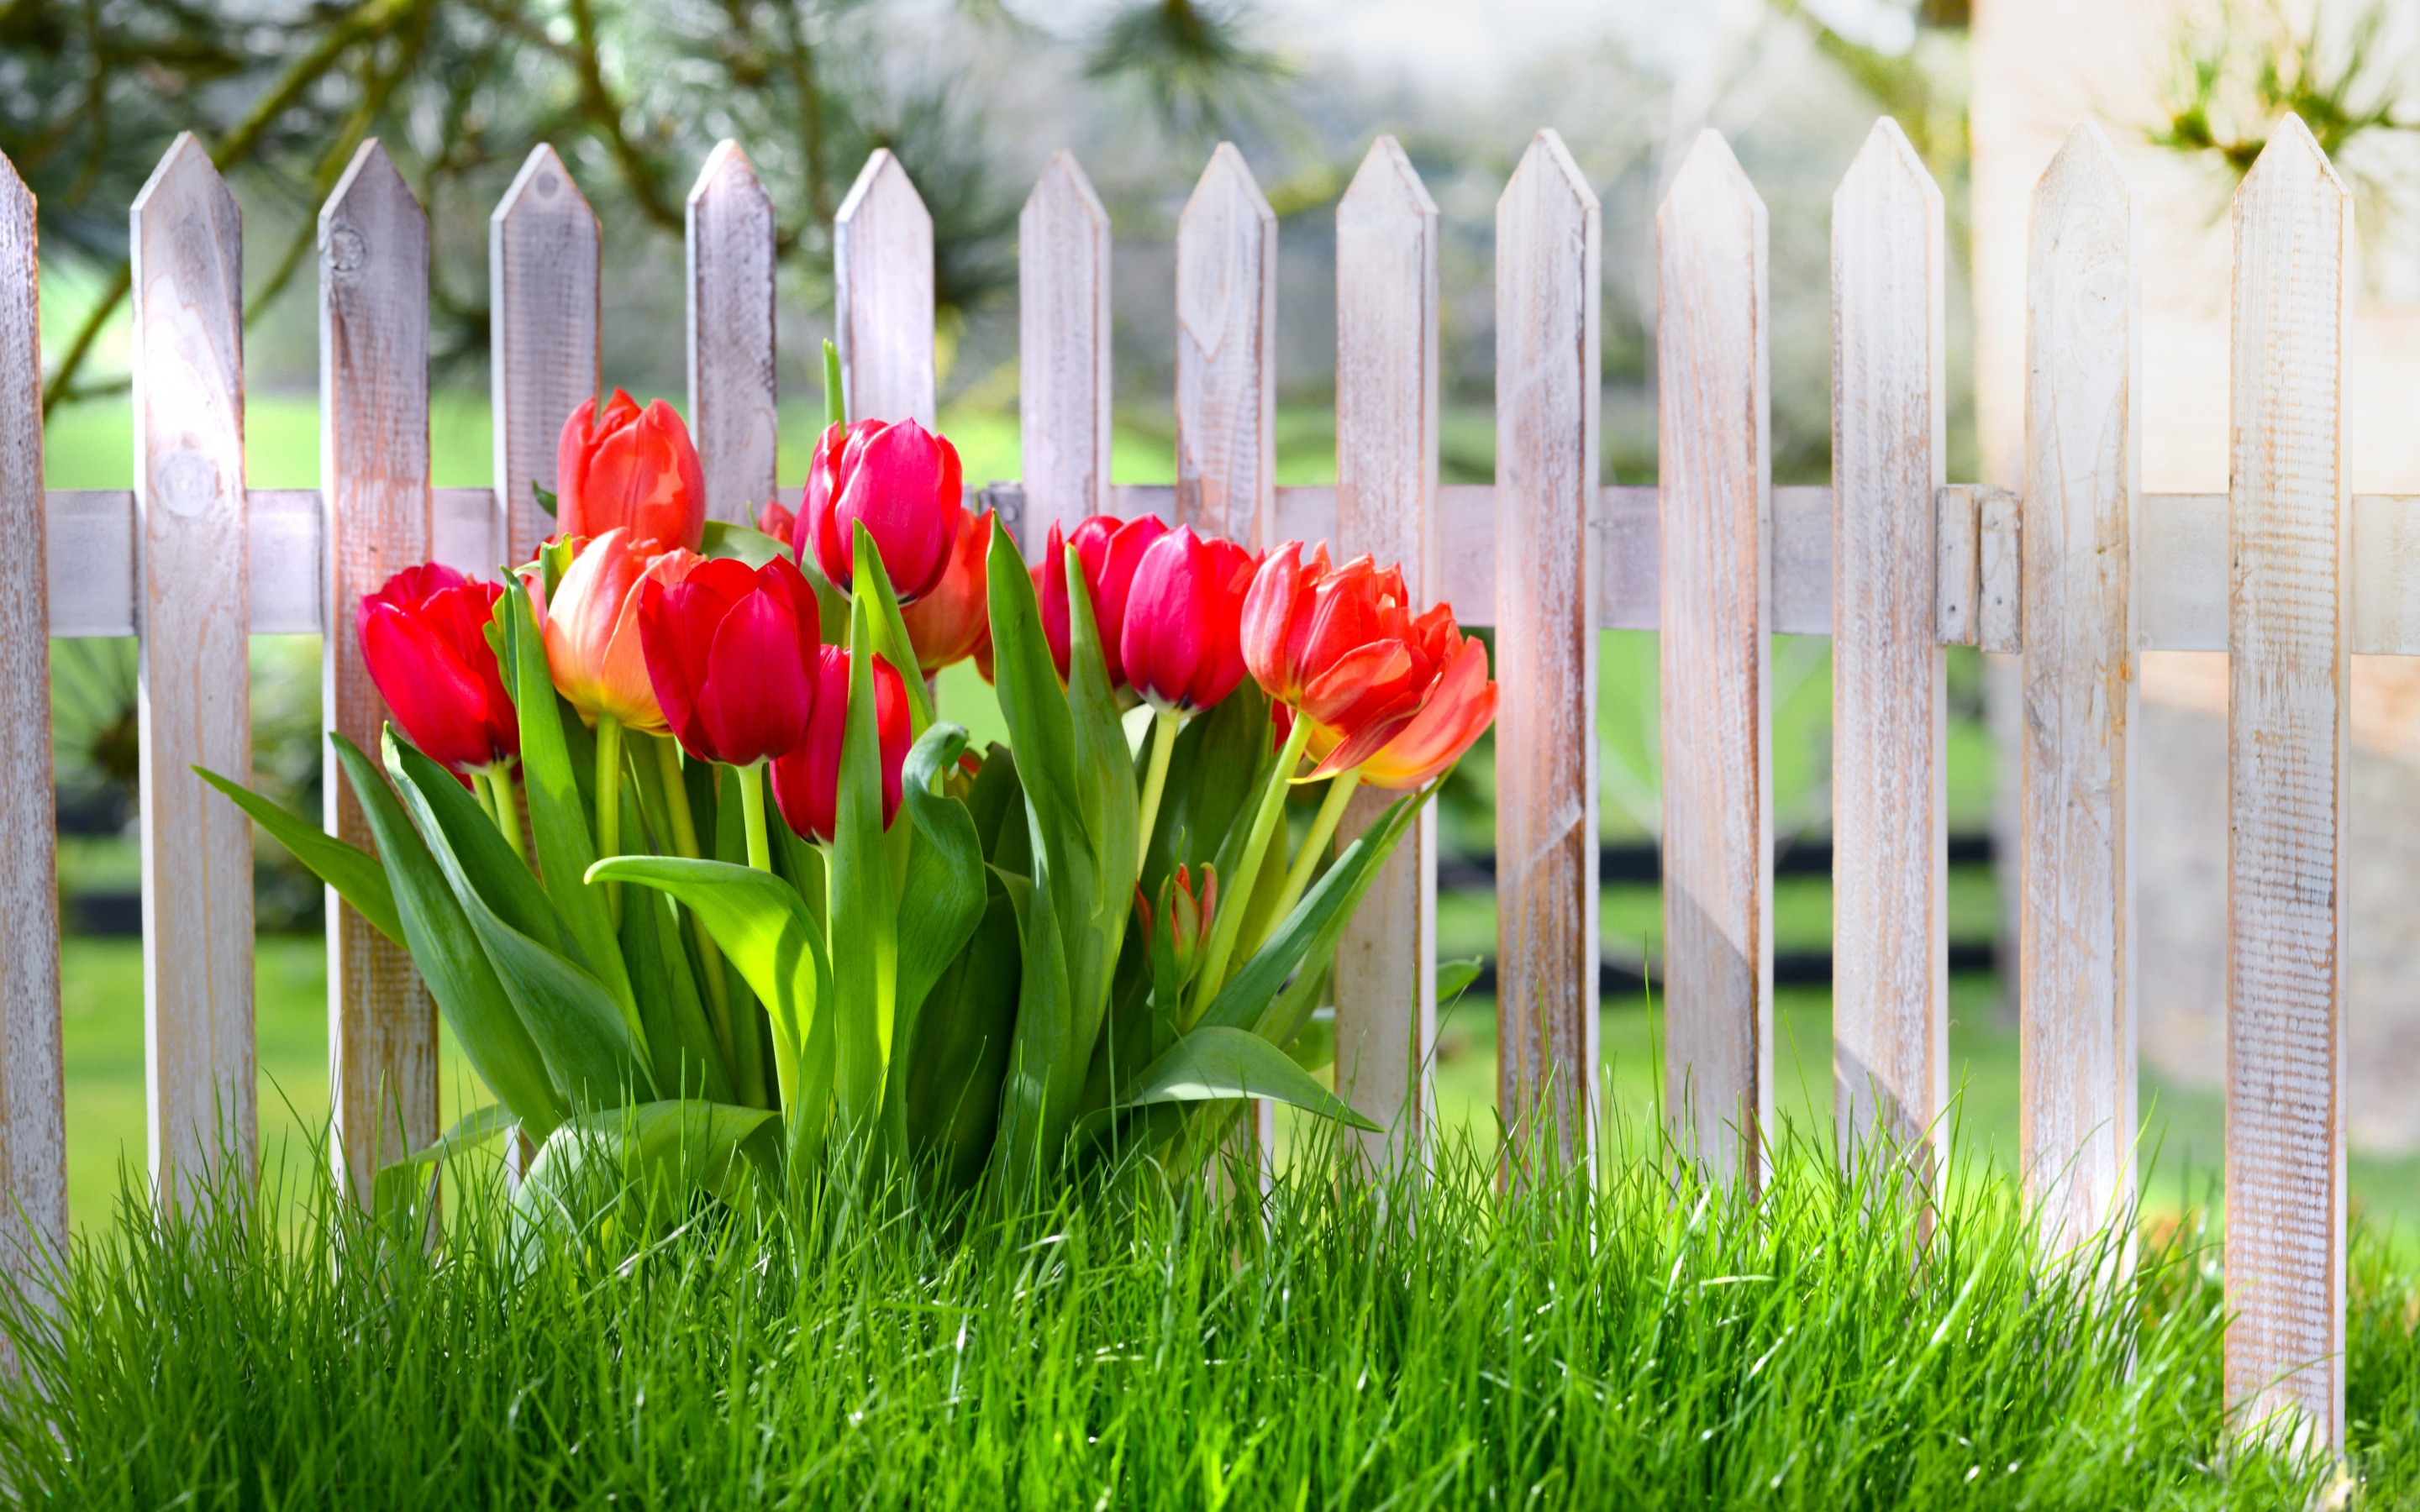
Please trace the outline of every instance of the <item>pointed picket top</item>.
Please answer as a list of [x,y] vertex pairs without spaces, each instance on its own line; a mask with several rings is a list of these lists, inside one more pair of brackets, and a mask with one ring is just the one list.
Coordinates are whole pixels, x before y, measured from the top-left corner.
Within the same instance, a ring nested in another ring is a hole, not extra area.
[[[235,292],[240,309],[240,210],[232,194],[197,136],[187,131],[178,133],[132,202],[129,214],[134,241],[139,249],[148,234],[172,235],[163,228],[194,215],[206,219],[210,230],[207,238],[183,244],[182,250],[208,257],[214,276]],[[215,344],[225,338],[240,342],[240,330],[229,331],[220,322],[205,326]]]
[[1415,599],[1425,604],[1436,592],[1433,514],[1435,486],[1439,224],[1437,208],[1396,139],[1382,134],[1372,147],[1337,208],[1339,549],[1346,557],[1368,550],[1383,562],[1400,562]]
[[2245,208],[2275,195],[2314,196],[2325,204],[2350,200],[2350,193],[2301,116],[2289,112],[2283,117],[2236,191],[2237,216],[2247,214]]
[[1700,132],[1670,183],[1656,214],[1660,236],[1686,224],[1686,232],[1711,254],[1735,245],[1745,249],[1765,217],[1765,207],[1722,133],[1710,128]]
[[1111,235],[1110,221],[1077,159],[1063,147],[1053,154],[1019,215],[1020,418],[1024,513],[1014,528],[1029,561],[1038,561],[1052,523],[1069,532],[1085,517],[1108,511],[1109,502],[1111,319],[1109,271]]
[[1863,207],[1871,214],[1936,214],[1944,200],[1935,181],[1896,121],[1887,116],[1879,117],[1836,191],[1834,201],[1836,224],[1843,208]]
[[711,152],[685,203],[690,422],[699,453],[709,518],[752,525],[761,506],[774,496],[778,425],[775,355],[775,262],[777,229],[772,202],[737,143],[725,138]]
[[2039,180],[2032,199],[2033,222],[2039,230],[2051,208],[2080,203],[2095,204],[2131,215],[2133,194],[2131,179],[2108,137],[2097,122],[2088,117],[2077,122]]
[[15,239],[21,236],[30,237],[33,233],[35,198],[5,153],[0,153],[0,238],[9,239],[0,242],[0,253],[12,257],[19,244]]
[[936,424],[933,225],[930,214],[900,162],[887,147],[874,150],[834,217],[835,337],[844,373],[844,388],[849,419],[916,420],[928,428]]
[[489,219],[491,386],[494,398],[493,451],[507,560],[521,561],[553,530],[553,519],[539,507],[535,490],[557,491],[556,451],[562,425],[575,409],[597,393],[600,377],[600,225],[568,171],[549,144],[534,147]]
[[425,213],[378,138],[364,140],[320,209],[319,225],[323,233],[334,224],[354,214],[397,209],[405,206],[426,224]]
[[1180,217],[1177,239],[1177,514],[1185,522],[1256,548],[1264,545],[1274,509],[1274,363],[1277,219],[1236,147],[1219,144]]

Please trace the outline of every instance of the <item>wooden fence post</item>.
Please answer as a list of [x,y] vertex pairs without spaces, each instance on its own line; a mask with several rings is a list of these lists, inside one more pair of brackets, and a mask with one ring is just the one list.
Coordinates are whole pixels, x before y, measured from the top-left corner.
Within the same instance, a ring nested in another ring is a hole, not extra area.
[[929,429],[937,424],[934,327],[933,227],[930,215],[901,164],[888,148],[877,148],[869,158],[834,218],[836,344],[841,357],[848,419],[915,420]]
[[2332,1452],[2344,1445],[2346,1251],[2345,1039],[2348,713],[2347,504],[2340,423],[2352,200],[2306,128],[2288,115],[2236,193],[2231,373],[2228,1046],[2226,1286],[2229,1320],[2226,1350],[2227,1396],[2255,1425],[2274,1416]]
[[1274,510],[1275,331],[1277,226],[1274,214],[1238,150],[1230,143],[1219,144],[1182,213],[1177,234],[1176,512],[1180,521],[1260,550],[1269,545]]
[[1020,416],[1022,494],[1019,543],[1029,563],[1038,562],[1052,523],[1068,532],[1085,517],[1109,512],[1112,434],[1110,261],[1111,231],[1108,216],[1074,155],[1062,148],[1054,155],[1019,214]]
[[[1382,562],[1400,562],[1414,605],[1425,608],[1439,593],[1435,517],[1437,484],[1439,218],[1437,208],[1395,138],[1380,136],[1338,206],[1337,551],[1345,558],[1367,551]],[[1336,1076],[1342,1095],[1387,1132],[1357,1135],[1370,1162],[1417,1161],[1424,1151],[1430,1106],[1428,1063],[1435,1034],[1435,809],[1432,802],[1373,884],[1339,945],[1336,967]],[[1356,794],[1335,841],[1340,851],[1361,834],[1397,794],[1366,790]]]
[[1944,207],[1938,190],[1898,126],[1887,117],[1877,122],[1833,199],[1834,419],[1834,1075],[1839,1154],[1845,1165],[1872,1134],[1900,1149],[1927,1148],[1919,1180],[1929,1181],[1947,1141],[1947,887],[1945,660],[1936,640],[1936,492],[1945,481],[1946,392]]
[[1663,822],[1667,1109],[1682,1142],[1718,1173],[1760,1185],[1772,1122],[1772,810],[1770,645],[1773,631],[1766,226],[1764,207],[1719,133],[1705,131],[1689,152],[1657,213]]
[[[58,1255],[67,1234],[57,912],[50,698],[37,206],[5,156],[0,156],[0,1279],[28,1286],[43,1252]],[[0,1343],[0,1372],[13,1369],[13,1350]]]
[[1565,1157],[1592,1160],[1598,1121],[1599,1013],[1595,563],[1590,523],[1599,486],[1601,219],[1600,204],[1557,133],[1541,131],[1527,150],[1497,206],[1497,373],[1496,614],[1499,710],[1497,737],[1499,1105],[1508,1134],[1508,1177],[1532,1140],[1549,1141]]
[[[376,756],[387,711],[365,666],[354,622],[358,603],[396,571],[431,559],[428,414],[428,238],[427,218],[377,140],[364,142],[320,212],[318,224],[322,515],[327,577],[322,698],[324,725]],[[436,1012],[406,950],[381,934],[328,888],[330,1079],[335,1178],[365,1206],[379,1167],[436,1138],[439,1121]],[[323,823],[343,840],[375,849],[358,797],[324,750]]]
[[700,455],[708,517],[752,527],[760,507],[774,498],[778,432],[775,327],[776,224],[771,202],[738,143],[725,139],[712,150],[686,201],[687,339],[690,423]]
[[2103,134],[2089,120],[2078,125],[2043,176],[2034,196],[2028,270],[2028,363],[2020,625],[2023,651],[2021,992],[2024,1174],[2057,1252],[2092,1242],[2111,1221],[2131,1222],[2136,1131],[2133,832],[2135,821],[2129,736],[2136,722],[2131,537],[2139,486],[2139,280],[2132,190]]
[[243,424],[241,235],[238,207],[196,138],[180,133],[131,208],[132,282],[132,395],[140,650],[138,732],[150,1168],[163,1200],[182,1203],[196,1197],[204,1170],[231,1156],[239,1167],[225,1174],[248,1187],[256,1160],[252,823],[191,772],[196,764],[242,781],[250,779],[247,538]]
[[556,454],[563,424],[582,401],[595,396],[600,378],[600,234],[597,220],[553,148],[542,144],[533,149],[489,219],[493,442],[500,519],[497,534],[508,563],[522,563],[553,530],[553,521],[535,501],[533,486],[556,491]]

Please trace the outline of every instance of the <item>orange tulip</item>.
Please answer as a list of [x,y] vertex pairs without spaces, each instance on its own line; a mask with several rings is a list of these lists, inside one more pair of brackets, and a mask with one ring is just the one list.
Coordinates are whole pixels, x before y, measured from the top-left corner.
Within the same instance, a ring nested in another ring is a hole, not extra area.
[[628,527],[638,546],[659,550],[677,548],[693,551],[700,546],[706,513],[702,471],[693,443],[680,416],[659,399],[642,409],[627,393],[616,388],[600,415],[594,399],[584,400],[567,419],[558,440],[556,520],[562,538],[598,537],[614,529]]
[[1416,624],[1409,611],[1407,593],[1398,568],[1377,569],[1367,555],[1330,569],[1324,545],[1305,563],[1298,541],[1273,551],[1255,576],[1243,606],[1241,631],[1245,664],[1270,696],[1312,721],[1335,745],[1311,776],[1312,780],[1359,764],[1387,744],[1416,713],[1439,664],[1433,612]]
[[580,544],[551,596],[543,594],[536,569],[525,569],[527,581],[554,687],[589,720],[610,716],[630,730],[659,734],[668,728],[651,682],[640,627],[640,586],[649,579],[668,586],[682,580],[705,560],[685,548],[650,552],[632,541],[628,528],[617,528]]
[[1449,612],[1443,622],[1446,637],[1453,646],[1416,715],[1361,767],[1362,783],[1388,790],[1405,791],[1424,786],[1453,764],[1493,720],[1498,695],[1497,686],[1488,679],[1486,648],[1477,638],[1461,636]]
[[972,517],[960,505],[952,556],[940,579],[923,596],[902,609],[902,619],[923,675],[929,678],[942,669],[969,657],[988,640],[987,560],[995,517],[990,511]]

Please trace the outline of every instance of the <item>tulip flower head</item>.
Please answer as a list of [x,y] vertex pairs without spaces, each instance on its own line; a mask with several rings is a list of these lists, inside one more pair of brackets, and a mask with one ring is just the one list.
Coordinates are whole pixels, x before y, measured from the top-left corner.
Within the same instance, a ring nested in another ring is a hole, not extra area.
[[646,550],[698,549],[705,521],[705,493],[699,458],[681,417],[659,399],[642,409],[627,393],[616,388],[600,414],[593,398],[582,402],[566,421],[558,441],[556,522],[563,538],[600,536],[614,529],[628,529],[634,545]]
[[810,550],[826,579],[845,593],[853,587],[854,525],[863,522],[878,548],[896,596],[904,607],[932,591],[949,566],[956,529],[963,512],[960,459],[953,444],[910,419],[891,423],[870,420],[827,428],[811,467],[796,544],[801,556]]
[[771,537],[786,548],[794,548],[796,517],[793,512],[777,501],[768,501],[758,512],[755,528],[761,532]]
[[1442,605],[1430,615],[1444,614],[1443,640],[1447,647],[1442,665],[1417,714],[1361,767],[1363,784],[1403,792],[1423,786],[1450,768],[1492,722],[1497,701],[1497,686],[1488,678],[1486,647],[1475,638],[1463,636]]
[[932,590],[903,610],[902,619],[924,677],[970,656],[988,638],[987,558],[996,517],[989,512],[970,518],[962,507],[948,567]]
[[485,635],[503,585],[471,579],[441,563],[406,567],[359,602],[355,630],[367,671],[407,739],[429,758],[465,776],[512,759],[519,753],[518,715],[503,685],[494,652]]
[[638,601],[641,639],[653,689],[671,730],[691,755],[740,766],[785,753],[804,736],[820,672],[819,620],[814,594],[797,565],[778,557],[760,569],[728,558],[702,562],[675,583],[642,578]]
[[[812,711],[802,740],[770,764],[771,786],[778,810],[794,832],[830,844],[833,838],[849,693],[850,653],[845,647],[822,645]],[[877,741],[881,760],[882,814],[886,829],[895,816],[903,793],[902,768],[909,747],[910,726],[906,687],[899,672],[876,655],[869,659],[874,674]]]
[[1222,539],[1198,537],[1189,526],[1181,526],[1156,538],[1140,556],[1124,602],[1119,652],[1125,676],[1138,693],[1162,712],[1191,713],[1215,705],[1232,692],[1246,671],[1240,642],[1241,610],[1258,563],[1243,548]]
[[1298,543],[1288,543],[1270,555],[1255,575],[1242,611],[1242,650],[1247,666],[1268,694],[1323,729],[1335,743],[1308,781],[1358,765],[1388,742],[1416,713],[1437,670],[1435,645],[1417,632],[1399,569],[1378,570],[1366,555],[1331,569],[1324,545],[1304,562]]
[[537,572],[524,571],[551,677],[556,688],[590,721],[609,716],[633,731],[660,733],[667,726],[652,685],[639,623],[638,606],[643,579],[670,585],[683,579],[705,560],[687,550],[650,552],[634,544],[627,528],[618,528],[579,545],[551,594],[545,594]]
[[1109,683],[1113,689],[1128,686],[1122,653],[1123,625],[1134,574],[1148,548],[1170,532],[1168,524],[1150,515],[1130,521],[1103,514],[1086,518],[1063,541],[1059,525],[1051,525],[1041,563],[1032,569],[1041,622],[1055,665],[1063,682],[1069,675],[1072,629],[1063,546],[1076,547],[1104,656]]

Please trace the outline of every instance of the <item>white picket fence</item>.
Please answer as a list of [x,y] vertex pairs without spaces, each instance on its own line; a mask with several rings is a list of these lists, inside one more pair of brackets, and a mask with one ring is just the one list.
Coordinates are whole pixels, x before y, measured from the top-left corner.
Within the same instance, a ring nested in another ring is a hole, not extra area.
[[[1543,1120],[1578,1158],[1599,1114],[1595,628],[1661,630],[1668,1089],[1683,1138],[1754,1182],[1773,1110],[1771,636],[1835,635],[1835,1077],[1844,1152],[1871,1129],[1938,1150],[1947,1097],[1943,644],[2023,653],[2023,1143],[2030,1181],[2060,1237],[2082,1241],[2131,1201],[2136,1110],[2132,830],[2137,650],[2232,651],[2228,1383],[2235,1400],[2301,1409],[2325,1443],[2341,1442],[2345,1253],[2343,1047],[2347,654],[2420,655],[2420,499],[2347,497],[2337,431],[2350,200],[2308,133],[2289,122],[2244,182],[2236,208],[2233,489],[2222,498],[2139,491],[2139,259],[2131,189],[2099,130],[2080,125],[2037,190],[2030,256],[2028,440],[2023,495],[1944,484],[1944,238],[1941,198],[1899,129],[1879,121],[1834,199],[1834,486],[1771,487],[1765,209],[1719,136],[1698,142],[1658,212],[1661,486],[1598,486],[1600,206],[1557,136],[1540,132],[1497,204],[1497,483],[1438,486],[1438,212],[1393,140],[1375,144],[1338,208],[1338,484],[1273,485],[1277,221],[1238,153],[1218,149],[1178,229],[1175,487],[1110,484],[1109,222],[1073,157],[1056,156],[1022,212],[1022,482],[990,491],[1030,550],[1050,521],[1155,509],[1258,546],[1299,536],[1401,561],[1412,590],[1497,631],[1500,1103],[1515,1128]],[[66,1226],[45,636],[142,636],[141,796],[150,1164],[167,1191],[221,1138],[254,1136],[250,826],[188,770],[249,768],[246,632],[325,630],[328,725],[367,744],[381,717],[349,628],[358,594],[428,556],[474,571],[527,555],[546,528],[530,484],[552,485],[557,426],[599,384],[598,224],[557,155],[537,148],[491,218],[495,489],[430,487],[427,221],[377,144],[365,145],[320,215],[322,490],[244,487],[239,212],[199,143],[179,139],[133,206],[134,490],[43,493],[33,203],[11,173],[0,180],[0,1122],[13,1242],[58,1240]],[[724,143],[689,197],[690,406],[714,517],[743,521],[775,489],[774,214],[742,151]],[[1433,817],[1389,867],[1344,947],[1336,981],[1340,1077],[1355,1103],[1418,1147],[1435,1025]],[[436,1132],[435,1017],[404,956],[331,900],[331,1074],[339,1165],[351,1180]],[[837,325],[852,413],[935,419],[931,222],[901,165],[877,151],[839,213]],[[330,781],[329,822],[365,842],[363,816]]]

